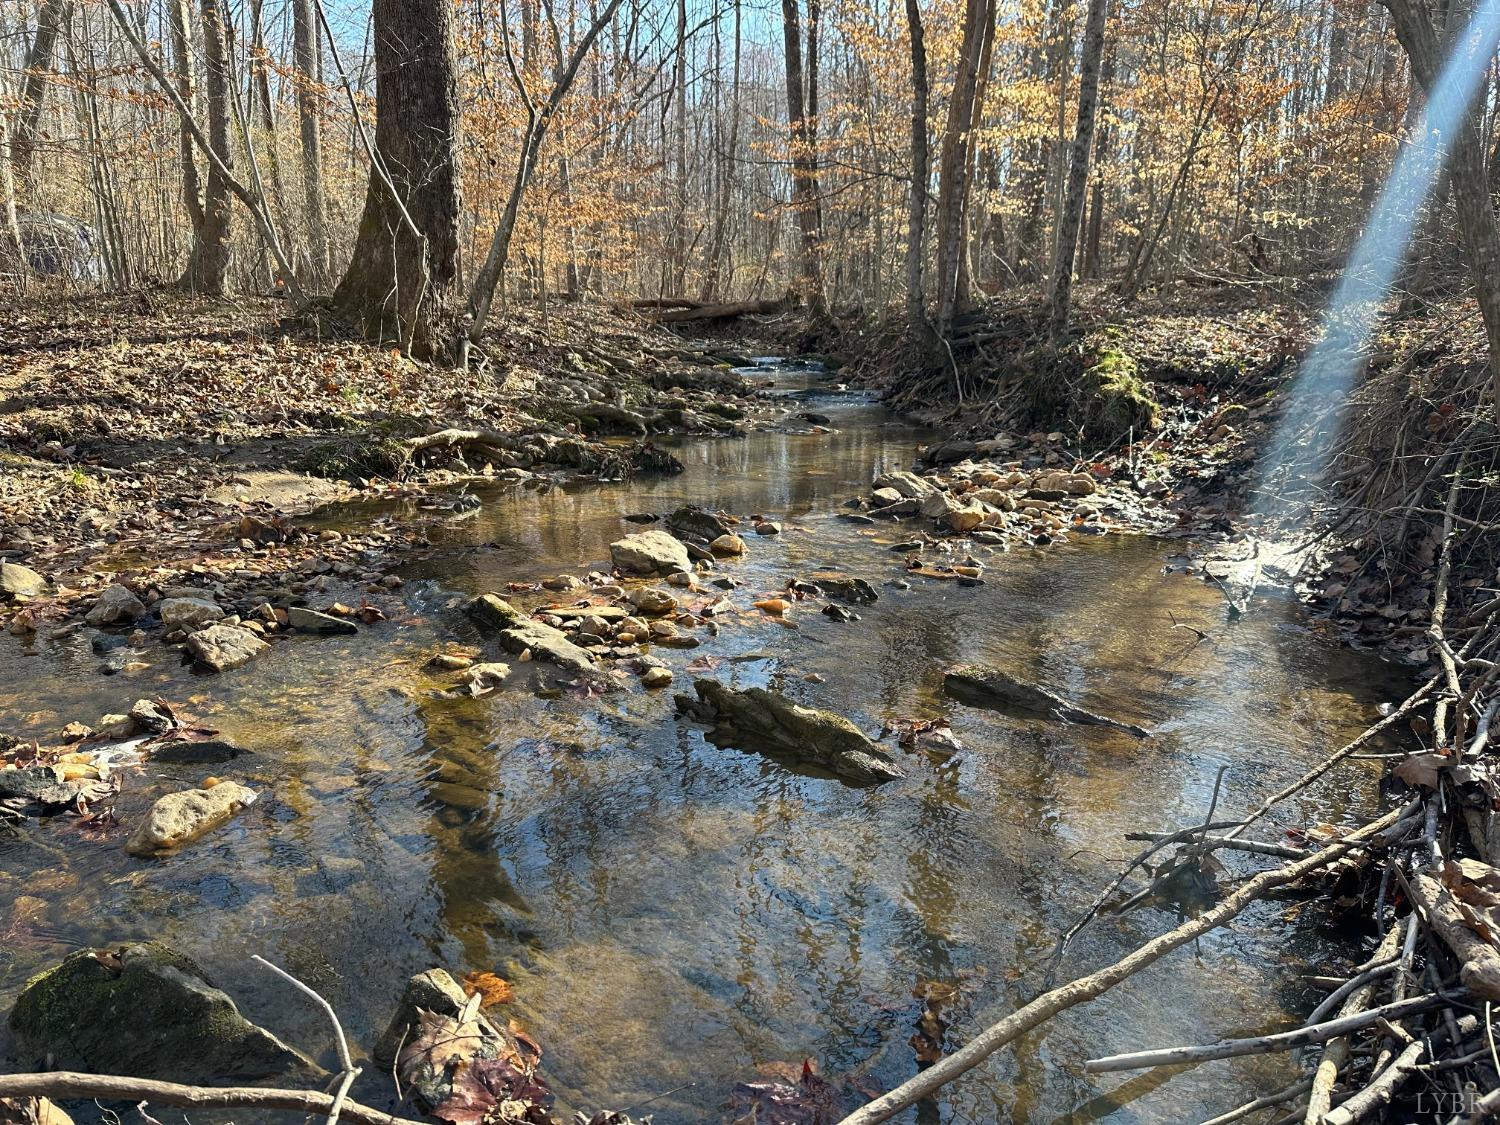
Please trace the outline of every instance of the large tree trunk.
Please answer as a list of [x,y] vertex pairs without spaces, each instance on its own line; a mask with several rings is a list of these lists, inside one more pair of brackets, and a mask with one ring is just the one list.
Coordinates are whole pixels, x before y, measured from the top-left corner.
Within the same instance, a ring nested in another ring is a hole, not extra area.
[[[796,289],[798,295],[814,316],[821,316],[826,307],[822,262],[821,231],[822,221],[817,174],[816,137],[809,120],[809,101],[816,102],[816,85],[812,87],[811,100],[805,94],[806,84],[802,54],[799,0],[782,0],[787,108],[791,147],[791,195],[801,234],[801,252]],[[809,46],[816,52],[816,12],[809,15]]]
[[201,208],[194,214],[194,238],[187,265],[178,283],[180,287],[193,292],[215,295],[224,294],[230,251],[231,223],[230,194],[226,177],[221,169],[232,169],[232,152],[229,136],[229,79],[226,43],[226,11],[220,0],[199,0],[204,48],[205,99],[208,117],[208,140],[217,160],[209,164]]
[[967,0],[962,42],[954,91],[951,95],[939,166],[939,186],[936,231],[937,247],[937,334],[946,336],[959,309],[968,297],[959,286],[964,273],[964,216],[968,198],[969,160],[981,67],[994,10],[988,0]]
[[20,106],[10,148],[12,172],[18,191],[25,193],[29,200],[33,196],[32,171],[36,147],[40,133],[40,124],[48,74],[53,68],[58,36],[70,19],[72,0],[43,0],[38,12],[36,31],[25,60],[26,70],[20,96]]
[[327,210],[322,171],[322,137],[321,120],[318,110],[319,39],[313,0],[293,0],[294,61],[299,81],[297,94],[302,160],[305,218],[308,234],[311,261],[310,282],[320,292],[328,283],[331,273],[327,231]]
[[907,241],[905,262],[907,319],[910,331],[921,339],[927,336],[923,274],[925,251],[926,209],[930,168],[928,124],[929,88],[926,51],[919,0],[905,0],[912,73],[912,98],[910,131],[911,179],[908,206]]
[[[1488,341],[1494,407],[1500,419],[1500,234],[1487,186],[1484,143],[1481,129],[1483,98],[1475,98],[1450,139],[1449,177],[1459,226]],[[1430,98],[1441,70],[1442,56],[1432,19],[1420,0],[1383,0],[1393,18],[1396,33],[1410,60],[1413,76]],[[1495,35],[1488,32],[1480,58],[1492,58],[1495,47]]]
[[445,0],[373,0],[377,109],[374,154],[364,209],[350,266],[332,298],[336,306],[351,316],[369,336],[394,340],[419,354],[446,353],[454,338],[447,324],[454,310],[459,274],[459,114],[452,26],[452,5]]
[[1066,333],[1069,315],[1074,266],[1088,177],[1089,160],[1097,113],[1100,68],[1102,61],[1108,0],[1089,0],[1083,44],[1077,118],[1055,249],[1050,312],[1050,332],[1055,341]]

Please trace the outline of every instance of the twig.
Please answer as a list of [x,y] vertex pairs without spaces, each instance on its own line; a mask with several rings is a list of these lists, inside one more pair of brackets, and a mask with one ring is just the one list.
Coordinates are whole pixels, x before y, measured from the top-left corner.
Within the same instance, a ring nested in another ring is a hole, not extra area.
[[[0,1097],[47,1097],[54,1100],[70,1098],[141,1101],[201,1109],[257,1109],[284,1110],[306,1114],[327,1114],[334,1107],[335,1097],[321,1092],[258,1087],[205,1087],[129,1077],[96,1075],[65,1071],[0,1075]],[[342,1106],[345,1121],[357,1125],[424,1125],[428,1123],[401,1118],[350,1100]]]
[[267,968],[315,1001],[324,1011],[333,1025],[342,1069],[342,1079],[328,1113],[328,1125],[336,1125],[350,1088],[362,1069],[355,1066],[350,1054],[346,1037],[339,1020],[331,1004],[316,991],[284,970],[257,954],[251,958]]
[[1143,1069],[1189,1062],[1193,1063],[1256,1054],[1274,1053],[1328,1040],[1373,1024],[1437,1007],[1445,998],[1434,994],[1426,994],[1290,1031],[1243,1039],[1222,1040],[1212,1044],[1184,1046],[1131,1053],[1088,1060],[1083,1067],[1088,1074],[1124,1070]]
[[1258,1097],[1231,1110],[1200,1123],[1200,1125],[1228,1125],[1232,1122],[1238,1121],[1261,1110],[1286,1103],[1309,1091],[1312,1085],[1312,1079],[1303,1079],[1277,1092]]

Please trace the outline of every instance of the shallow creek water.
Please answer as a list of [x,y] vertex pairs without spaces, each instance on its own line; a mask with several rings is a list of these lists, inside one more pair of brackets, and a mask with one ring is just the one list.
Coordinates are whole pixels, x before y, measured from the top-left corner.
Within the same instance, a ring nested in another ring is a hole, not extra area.
[[[0,638],[0,728],[41,735],[160,694],[256,753],[221,768],[149,766],[122,794],[118,811],[127,824],[159,794],[218,772],[264,789],[268,796],[230,826],[165,861],[131,860],[117,838],[94,842],[45,827],[0,847],[0,1011],[31,974],[77,946],[160,936],[192,955],[260,1022],[330,1062],[329,1034],[317,1011],[248,961],[260,952],[318,988],[337,1007],[353,1040],[371,1046],[409,975],[432,966],[498,972],[516,988],[511,1014],[545,1047],[544,1068],[565,1108],[635,1107],[665,1125],[720,1121],[730,1089],[765,1064],[809,1059],[873,1093],[915,1072],[913,1037],[931,984],[960,986],[943,1013],[957,1042],[1037,992],[1053,942],[1134,849],[1121,833],[1201,821],[1219,768],[1227,764],[1221,812],[1241,809],[1373,719],[1376,703],[1400,693],[1398,672],[1319,637],[1287,604],[1270,603],[1227,625],[1220,595],[1194,578],[1162,574],[1172,544],[1125,535],[989,556],[984,588],[917,579],[909,591],[884,586],[900,573],[899,528],[857,526],[836,517],[879,462],[904,467],[928,435],[856,397],[818,394],[803,405],[833,418],[834,434],[771,433],[680,445],[687,472],[674,478],[541,489],[486,485],[482,511],[434,533],[432,553],[406,567],[408,615],[349,638],[290,637],[259,663],[221,677],[200,677],[162,656],[147,672],[103,678],[83,636],[49,643]],[[744,580],[740,604],[824,563],[870,578],[882,598],[847,625],[798,607],[793,629],[744,615],[697,651],[661,651],[686,690],[694,669],[847,713],[872,733],[888,721],[946,716],[967,748],[959,754],[907,753],[905,781],[863,790],[712,743],[673,717],[670,693],[538,699],[522,676],[486,699],[440,700],[422,662],[444,640],[480,641],[457,609],[465,595],[606,562],[608,541],[633,528],[620,517],[690,501],[783,520],[784,535],[751,539],[748,559],[725,567]],[[1297,979],[1299,932],[1284,904],[1267,904],[988,1063],[902,1120],[926,1122],[1187,1122],[1209,1116],[1287,1077],[1281,1060],[1243,1060],[1130,1076],[1084,1077],[1084,1057],[1269,1030],[1311,1001]],[[1093,709],[1152,725],[1160,737],[1146,744],[1097,728],[1030,722],[960,706],[939,694],[942,668],[962,660],[996,664],[1042,680]],[[1064,973],[1096,967],[1173,922],[1170,914],[1152,910],[1098,923],[1073,946]],[[1364,812],[1371,788],[1343,776],[1280,812],[1280,824]],[[384,1105],[380,1078],[366,1075],[363,1096]],[[347,508],[324,516],[335,525],[372,516]],[[1199,644],[1172,617],[1213,633]]]

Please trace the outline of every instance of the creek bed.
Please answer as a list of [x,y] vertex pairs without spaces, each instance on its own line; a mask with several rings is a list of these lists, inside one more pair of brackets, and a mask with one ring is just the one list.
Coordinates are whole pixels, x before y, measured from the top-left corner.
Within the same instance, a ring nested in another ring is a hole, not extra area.
[[[544,1069],[564,1108],[640,1107],[662,1125],[719,1121],[732,1087],[768,1064],[815,1059],[821,1072],[875,1093],[913,1074],[924,1007],[934,995],[955,1043],[1036,993],[1054,941],[1135,848],[1121,834],[1201,821],[1220,766],[1227,766],[1221,814],[1241,809],[1365,726],[1380,701],[1402,694],[1400,672],[1318,635],[1289,604],[1270,603],[1229,625],[1217,590],[1161,569],[1172,546],[1143,537],[1112,536],[982,557],[989,569],[979,589],[922,579],[899,591],[901,529],[839,520],[842,501],[866,489],[874,466],[905,467],[931,435],[858,396],[820,392],[817,377],[790,372],[782,382],[835,430],[678,443],[683,475],[611,485],[483,486],[481,511],[434,531],[432,552],[404,568],[407,614],[348,638],[290,637],[259,663],[220,677],[199,677],[161,655],[144,672],[104,678],[82,633],[57,641],[0,638],[0,730],[40,736],[159,694],[256,753],[222,767],[147,767],[118,800],[127,825],[159,794],[218,772],[270,793],[228,827],[164,861],[130,859],[118,835],[98,842],[46,826],[0,845],[0,1011],[31,975],[75,947],[158,936],[199,960],[252,1018],[330,1062],[322,1016],[248,961],[259,952],[318,988],[338,1009],[354,1042],[371,1047],[409,975],[432,966],[496,972],[515,985],[510,1013],[545,1047]],[[780,520],[780,537],[747,536],[750,555],[723,568],[743,580],[739,604],[828,563],[871,580],[881,599],[848,625],[796,606],[789,627],[746,614],[695,651],[660,650],[684,691],[694,671],[844,712],[873,734],[890,721],[948,718],[966,750],[905,754],[905,780],[864,790],[712,743],[673,716],[670,692],[539,699],[518,680],[484,699],[438,699],[422,663],[445,640],[480,641],[456,608],[463,596],[604,563],[630,512],[666,512],[687,501]],[[1269,1030],[1311,1002],[1296,977],[1302,932],[1272,902],[1005,1052],[902,1121],[1181,1122],[1204,1118],[1288,1078],[1283,1059],[1241,1059],[1135,1077],[1081,1075],[1084,1057]],[[1155,728],[1149,744],[1106,729],[1024,721],[962,706],[940,695],[941,670],[955,663],[992,664],[1041,681],[1086,707]],[[1149,910],[1096,924],[1073,946],[1065,972],[1097,966],[1171,924],[1170,914]],[[1371,788],[1342,777],[1314,788],[1279,813],[1286,824],[1365,812]],[[372,518],[368,508],[323,513],[328,526]],[[365,1075],[364,1100],[385,1104],[380,1077]],[[1199,644],[1172,619],[1212,631]]]

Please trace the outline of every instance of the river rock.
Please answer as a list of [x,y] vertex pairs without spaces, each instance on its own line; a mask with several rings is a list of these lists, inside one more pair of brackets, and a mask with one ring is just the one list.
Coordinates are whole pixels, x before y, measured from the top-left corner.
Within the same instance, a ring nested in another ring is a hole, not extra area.
[[269,644],[247,629],[237,626],[215,624],[191,633],[186,639],[188,649],[203,666],[214,672],[222,672],[242,666],[269,649]]
[[857,784],[880,783],[905,776],[895,762],[848,719],[830,712],[802,707],[778,694],[758,687],[737,691],[708,678],[694,680],[695,699],[681,694],[676,699],[678,710],[692,719],[712,723],[716,740],[749,749],[787,756],[822,767],[843,779]]
[[561,630],[531,619],[496,594],[484,594],[468,603],[467,612],[481,625],[498,631],[497,638],[506,651],[518,654],[529,651],[534,659],[550,662],[569,672],[581,675],[592,674],[595,670],[594,659],[591,654],[568,639]]
[[807,580],[817,586],[824,594],[835,599],[856,604],[874,604],[878,599],[878,593],[867,580],[836,571],[818,571],[809,575]]
[[42,595],[46,589],[46,579],[40,574],[30,568],[14,562],[0,561],[0,600],[28,600]]
[[754,525],[754,530],[758,535],[765,536],[772,536],[779,535],[783,529],[779,523],[772,521],[762,521]]
[[655,689],[670,685],[673,681],[673,675],[669,668],[659,666],[649,667],[641,674],[640,681],[643,686],[649,689]]
[[23,1069],[62,1069],[207,1085],[233,1081],[252,1082],[293,1074],[302,1082],[322,1073],[309,1059],[268,1032],[245,1019],[229,996],[211,984],[193,961],[158,942],[144,942],[100,950],[83,949],[71,954],[57,967],[33,979],[17,999],[9,1020]]
[[894,490],[902,497],[908,499],[922,500],[938,490],[934,484],[908,471],[894,471],[882,475],[874,483],[875,489],[889,488]]
[[745,554],[746,550],[745,541],[736,535],[727,533],[712,540],[709,545],[709,549],[715,556],[724,557],[736,557]]
[[639,613],[651,616],[665,615],[676,610],[678,606],[677,598],[665,590],[654,587],[644,587],[628,594],[627,598]]
[[358,627],[351,621],[312,610],[304,607],[292,606],[287,609],[288,620],[287,624],[298,631],[320,635],[354,635],[358,633]]
[[622,571],[640,574],[672,573],[691,570],[691,560],[683,543],[663,531],[645,531],[626,536],[610,545],[611,555],[614,565]]
[[928,447],[922,454],[922,461],[929,466],[947,465],[963,461],[974,456],[979,450],[978,443],[966,440],[950,439]]
[[63,773],[58,767],[50,765],[38,765],[21,768],[0,769],[0,799],[15,799],[45,803],[57,803],[56,798],[65,794]]
[[1074,723],[1103,726],[1125,732],[1139,738],[1150,738],[1150,731],[1137,725],[1109,718],[1072,705],[1051,690],[1036,684],[1029,683],[1000,670],[961,665],[945,672],[943,684],[945,692],[961,702],[980,707],[1009,712],[1021,711]]
[[208,789],[194,789],[166,795],[157,801],[127,842],[126,851],[133,856],[150,857],[183,846],[207,834],[253,803],[258,796],[255,792],[235,782],[224,781]]
[[983,522],[988,513],[981,506],[961,504],[951,493],[935,491],[921,502],[921,513],[936,520],[953,531],[961,533],[973,530]]
[[105,589],[85,617],[87,624],[94,626],[103,626],[136,619],[147,612],[146,607],[131,590],[121,584],[115,584]]
[[711,541],[731,532],[731,525],[729,521],[715,513],[694,505],[686,505],[676,510],[667,517],[666,523],[669,530],[676,535],[690,536],[706,541]]
[[168,597],[160,602],[157,607],[164,626],[169,632],[178,629],[189,632],[222,619],[225,615],[223,609],[214,602],[199,597]]

